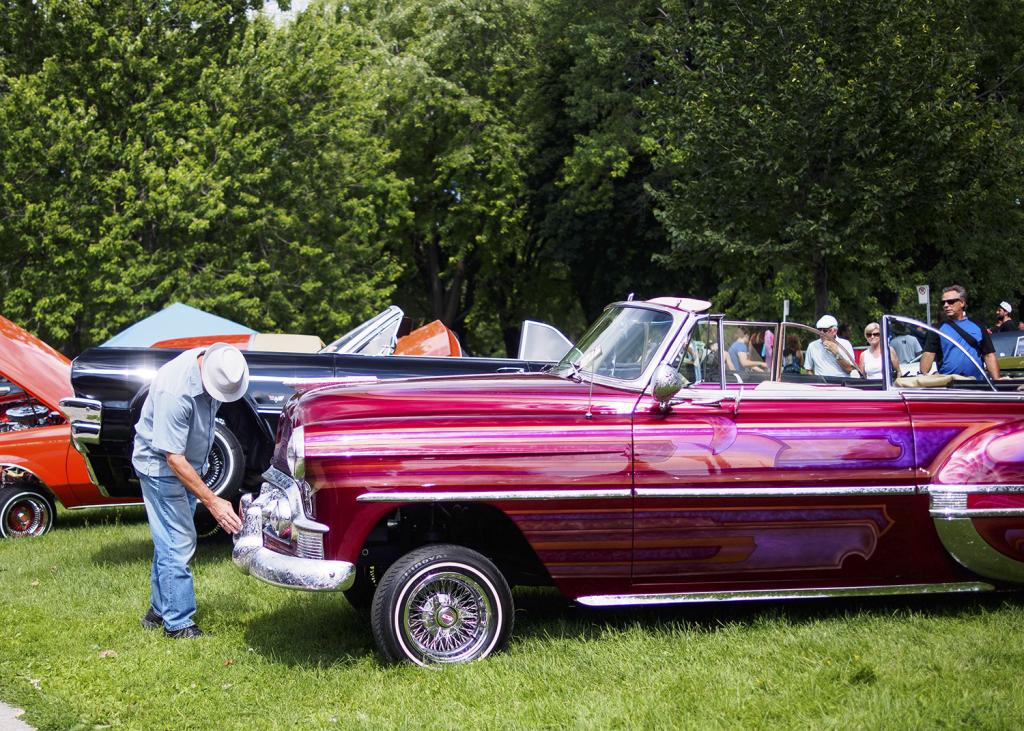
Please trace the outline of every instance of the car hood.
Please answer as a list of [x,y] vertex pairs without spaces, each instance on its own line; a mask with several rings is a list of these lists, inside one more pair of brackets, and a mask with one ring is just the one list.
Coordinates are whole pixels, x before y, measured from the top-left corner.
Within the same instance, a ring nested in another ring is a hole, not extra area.
[[[571,410],[585,410],[589,391],[589,384],[547,374],[533,374],[449,376],[378,381],[374,383],[324,387],[305,393],[293,409],[298,421],[306,426],[351,419],[491,415],[497,416],[527,413],[533,415]],[[596,386],[594,394],[597,398],[609,388]]]
[[74,396],[70,378],[70,363],[69,359],[16,324],[0,316],[0,371],[6,378],[37,398],[53,410],[57,410],[59,399]]
[[[345,386],[328,386],[312,390],[289,402],[279,427],[273,465],[287,470],[287,444],[296,426],[303,426],[306,457],[325,458],[337,456],[419,454],[451,449],[455,443],[448,438],[452,429],[480,434],[480,443],[500,451],[525,448],[496,442],[490,429],[500,423],[517,428],[549,422],[604,430],[621,419],[629,420],[638,399],[639,393],[545,374],[535,374],[456,376],[395,380]],[[553,442],[530,447],[542,449],[558,446]],[[420,438],[426,433],[431,435],[429,445]]]

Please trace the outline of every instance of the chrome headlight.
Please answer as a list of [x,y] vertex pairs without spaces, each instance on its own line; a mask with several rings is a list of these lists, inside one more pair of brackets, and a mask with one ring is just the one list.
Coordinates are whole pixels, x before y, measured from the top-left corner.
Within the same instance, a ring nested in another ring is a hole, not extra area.
[[292,528],[293,514],[288,496],[282,494],[275,499],[269,502],[264,509],[264,514],[271,529],[278,537],[287,540],[291,538]]
[[293,477],[297,479],[302,479],[305,473],[304,456],[304,428],[301,426],[296,426],[293,430],[288,442],[286,454],[287,463]]

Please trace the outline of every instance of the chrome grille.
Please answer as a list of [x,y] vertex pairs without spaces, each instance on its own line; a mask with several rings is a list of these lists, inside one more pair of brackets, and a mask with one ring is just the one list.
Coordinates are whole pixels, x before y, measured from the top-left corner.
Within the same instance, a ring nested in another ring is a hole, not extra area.
[[297,553],[299,557],[310,559],[323,559],[324,555],[322,533],[313,532],[299,529],[296,532]]
[[931,500],[931,514],[938,514],[951,513],[966,509],[967,505],[967,494],[960,492],[934,492],[930,494]]

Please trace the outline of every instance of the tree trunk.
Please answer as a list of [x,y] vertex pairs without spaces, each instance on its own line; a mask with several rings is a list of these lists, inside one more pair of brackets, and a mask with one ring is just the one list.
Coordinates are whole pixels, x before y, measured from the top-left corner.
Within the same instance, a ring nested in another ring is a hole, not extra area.
[[813,264],[814,272],[815,312],[818,317],[828,312],[829,305],[828,288],[828,274],[826,258],[824,252],[819,251],[815,255]]

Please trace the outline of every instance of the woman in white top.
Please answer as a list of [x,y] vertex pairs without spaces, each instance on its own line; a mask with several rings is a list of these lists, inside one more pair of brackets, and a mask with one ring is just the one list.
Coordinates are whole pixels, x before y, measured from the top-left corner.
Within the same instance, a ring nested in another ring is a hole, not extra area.
[[[865,327],[864,334],[869,347],[861,354],[860,369],[865,378],[872,379],[882,379],[882,354],[880,345],[881,335],[880,323],[872,322]],[[901,373],[899,360],[894,349],[889,346],[891,360],[896,373]]]

